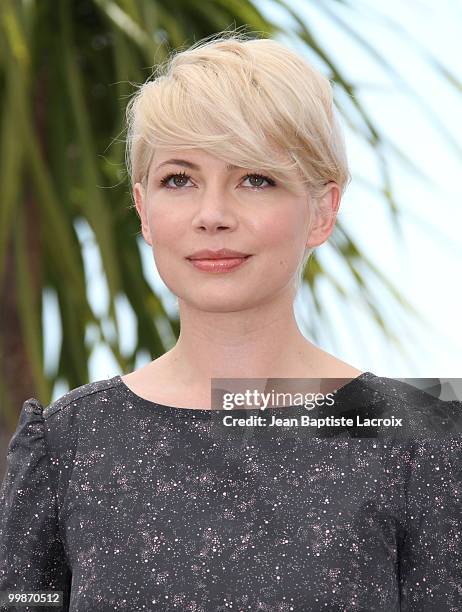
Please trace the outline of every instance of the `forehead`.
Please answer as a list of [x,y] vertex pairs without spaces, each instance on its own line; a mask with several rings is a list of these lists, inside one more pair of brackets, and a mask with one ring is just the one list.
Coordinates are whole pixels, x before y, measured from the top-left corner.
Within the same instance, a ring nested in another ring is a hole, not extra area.
[[180,149],[168,149],[154,152],[149,169],[155,171],[162,167],[170,164],[178,165],[195,170],[200,170],[205,167],[213,165],[230,171],[243,167],[232,163],[229,163],[210,153],[202,150]]

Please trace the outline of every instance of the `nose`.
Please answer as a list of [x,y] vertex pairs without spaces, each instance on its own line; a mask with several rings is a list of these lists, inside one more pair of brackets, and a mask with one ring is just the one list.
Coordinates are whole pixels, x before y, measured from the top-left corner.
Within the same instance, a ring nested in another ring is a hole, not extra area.
[[230,195],[226,193],[222,188],[215,187],[215,188],[208,186],[198,198],[198,208],[194,215],[193,222],[194,228],[202,232],[206,231],[211,232],[215,232],[219,230],[233,229],[237,226],[236,203]]

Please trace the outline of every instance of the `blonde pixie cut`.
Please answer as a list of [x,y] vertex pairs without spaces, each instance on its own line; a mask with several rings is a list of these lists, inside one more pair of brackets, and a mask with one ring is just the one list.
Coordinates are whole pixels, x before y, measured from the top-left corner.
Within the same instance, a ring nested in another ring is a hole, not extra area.
[[[257,38],[235,31],[224,31],[200,41],[181,51],[173,51],[168,58],[154,69],[154,76],[139,87],[127,104],[127,135],[126,162],[132,187],[138,182],[146,185],[150,165],[155,151],[162,149],[202,149],[229,163],[250,169],[266,170],[290,190],[297,186],[291,179],[294,171],[312,198],[311,206],[316,208],[316,201],[323,192],[327,183],[335,181],[342,196],[350,178],[343,135],[337,118],[330,81],[309,64],[306,59],[273,39]],[[307,260],[314,249],[307,249],[298,269],[298,285]]]

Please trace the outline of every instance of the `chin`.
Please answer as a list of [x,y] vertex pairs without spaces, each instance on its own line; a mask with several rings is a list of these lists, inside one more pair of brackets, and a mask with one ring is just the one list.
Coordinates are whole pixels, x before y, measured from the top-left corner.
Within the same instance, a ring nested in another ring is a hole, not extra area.
[[234,289],[218,291],[215,293],[205,287],[199,293],[197,285],[190,293],[186,294],[182,291],[182,295],[178,295],[178,299],[188,306],[201,311],[219,313],[242,311],[255,306],[256,304],[255,295],[237,291]]

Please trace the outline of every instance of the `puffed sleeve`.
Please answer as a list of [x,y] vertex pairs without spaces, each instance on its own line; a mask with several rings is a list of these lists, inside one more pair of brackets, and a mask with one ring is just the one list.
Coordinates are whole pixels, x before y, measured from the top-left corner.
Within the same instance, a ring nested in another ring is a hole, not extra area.
[[[0,489],[0,591],[19,591],[23,592],[63,590],[64,606],[59,610],[68,610],[71,576],[59,531],[56,500],[57,470],[48,452],[43,407],[34,397],[24,402],[16,430],[8,445],[6,474]],[[16,609],[27,611],[57,610],[56,607],[30,605]],[[11,610],[16,608],[4,608],[0,603],[0,610]]]
[[405,533],[399,556],[401,612],[460,612],[462,608],[462,434],[452,434],[441,438],[416,440],[410,445],[402,467],[407,471]]

